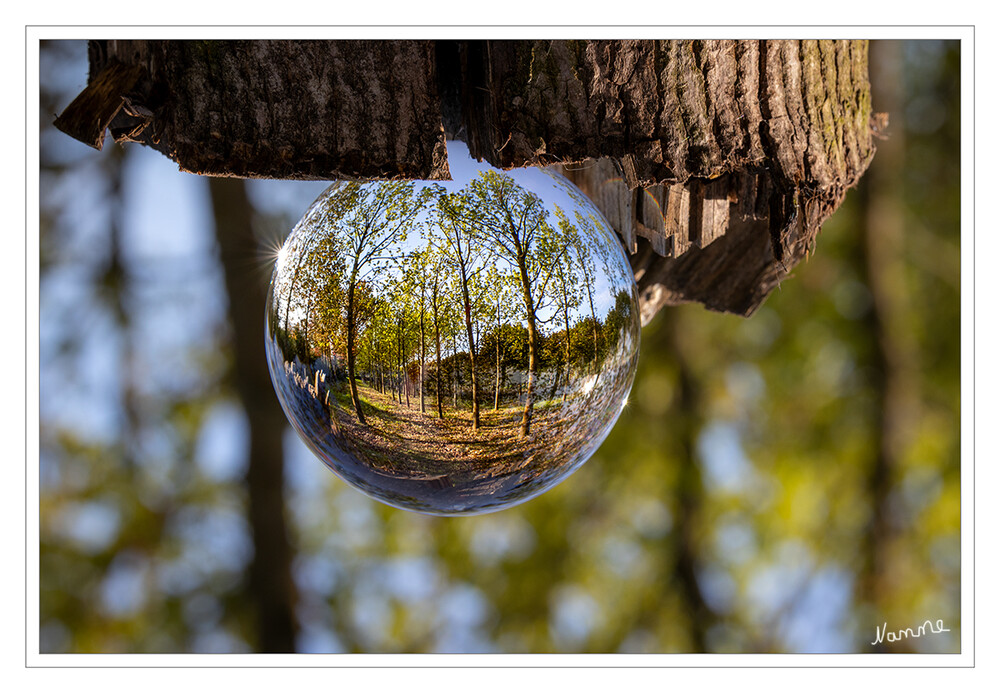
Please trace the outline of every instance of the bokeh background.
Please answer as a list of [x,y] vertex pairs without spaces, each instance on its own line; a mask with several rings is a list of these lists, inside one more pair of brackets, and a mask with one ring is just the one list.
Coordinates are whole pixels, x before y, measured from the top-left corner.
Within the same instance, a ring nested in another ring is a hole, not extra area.
[[[192,652],[960,652],[960,420],[959,43],[936,41],[873,41],[870,58],[874,110],[890,113],[890,127],[870,170],[820,234],[815,251],[749,320],[690,305],[664,309],[643,332],[639,370],[628,408],[601,449],[580,471],[549,493],[508,511],[471,518],[435,518],[390,509],[345,486],[308,452],[281,416],[262,367],[262,293],[275,248],[325,183],[214,181],[178,172],[169,159],[137,145],[94,151],[51,128],[51,121],[87,83],[86,43],[54,40],[41,45],[40,372],[40,652]],[[950,631],[873,647],[876,626],[914,627],[941,618]]]

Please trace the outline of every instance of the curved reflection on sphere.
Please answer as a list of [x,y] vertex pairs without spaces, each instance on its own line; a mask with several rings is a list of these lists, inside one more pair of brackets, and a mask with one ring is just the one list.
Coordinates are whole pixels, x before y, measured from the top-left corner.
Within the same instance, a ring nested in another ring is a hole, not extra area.
[[585,462],[607,435],[626,402],[636,368],[640,332],[635,283],[620,244],[596,208],[565,178],[537,168],[502,172],[472,161],[463,143],[448,142],[452,182],[395,181],[334,184],[317,199],[286,240],[275,264],[267,305],[266,351],[272,380],[286,415],[313,452],[337,475],[374,498],[399,508],[439,515],[473,514],[498,510],[526,500],[555,485]]

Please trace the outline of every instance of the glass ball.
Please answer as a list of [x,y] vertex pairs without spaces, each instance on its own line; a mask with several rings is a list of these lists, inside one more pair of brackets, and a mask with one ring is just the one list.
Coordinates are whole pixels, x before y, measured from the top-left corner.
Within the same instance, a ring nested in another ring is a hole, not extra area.
[[288,237],[276,259],[267,302],[266,350],[271,377],[281,405],[296,431],[320,460],[345,481],[378,500],[403,509],[438,515],[476,514],[499,510],[532,498],[566,478],[593,454],[615,423],[626,402],[636,370],[640,330],[636,284],[620,242],[594,205],[564,177],[538,167],[504,172],[473,161],[463,143],[448,142],[452,182],[396,181],[334,183],[316,200]]

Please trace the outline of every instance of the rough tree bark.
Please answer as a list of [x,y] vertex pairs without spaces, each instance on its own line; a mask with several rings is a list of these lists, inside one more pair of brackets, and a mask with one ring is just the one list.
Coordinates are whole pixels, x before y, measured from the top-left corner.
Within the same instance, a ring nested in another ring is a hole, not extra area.
[[866,41],[660,41],[644,40],[568,41],[91,41],[89,86],[57,120],[57,126],[81,140],[100,147],[106,127],[118,141],[138,141],[160,150],[186,170],[205,175],[305,179],[362,178],[448,178],[445,135],[466,140],[473,155],[502,168],[559,164],[600,207],[624,241],[640,288],[644,323],[663,305],[696,300],[713,309],[750,315],[812,246],[817,232],[865,170],[874,153]]

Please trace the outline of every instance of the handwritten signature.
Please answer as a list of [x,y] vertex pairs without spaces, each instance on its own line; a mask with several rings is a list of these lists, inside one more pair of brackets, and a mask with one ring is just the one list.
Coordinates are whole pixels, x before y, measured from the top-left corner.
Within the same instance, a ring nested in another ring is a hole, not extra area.
[[944,628],[943,619],[939,619],[935,622],[928,620],[924,621],[916,630],[909,628],[899,630],[894,632],[887,630],[887,625],[884,621],[882,628],[876,627],[876,640],[870,644],[874,645],[881,643],[883,639],[889,642],[895,642],[907,638],[912,638],[921,637],[928,632],[933,633],[950,632],[950,629]]

